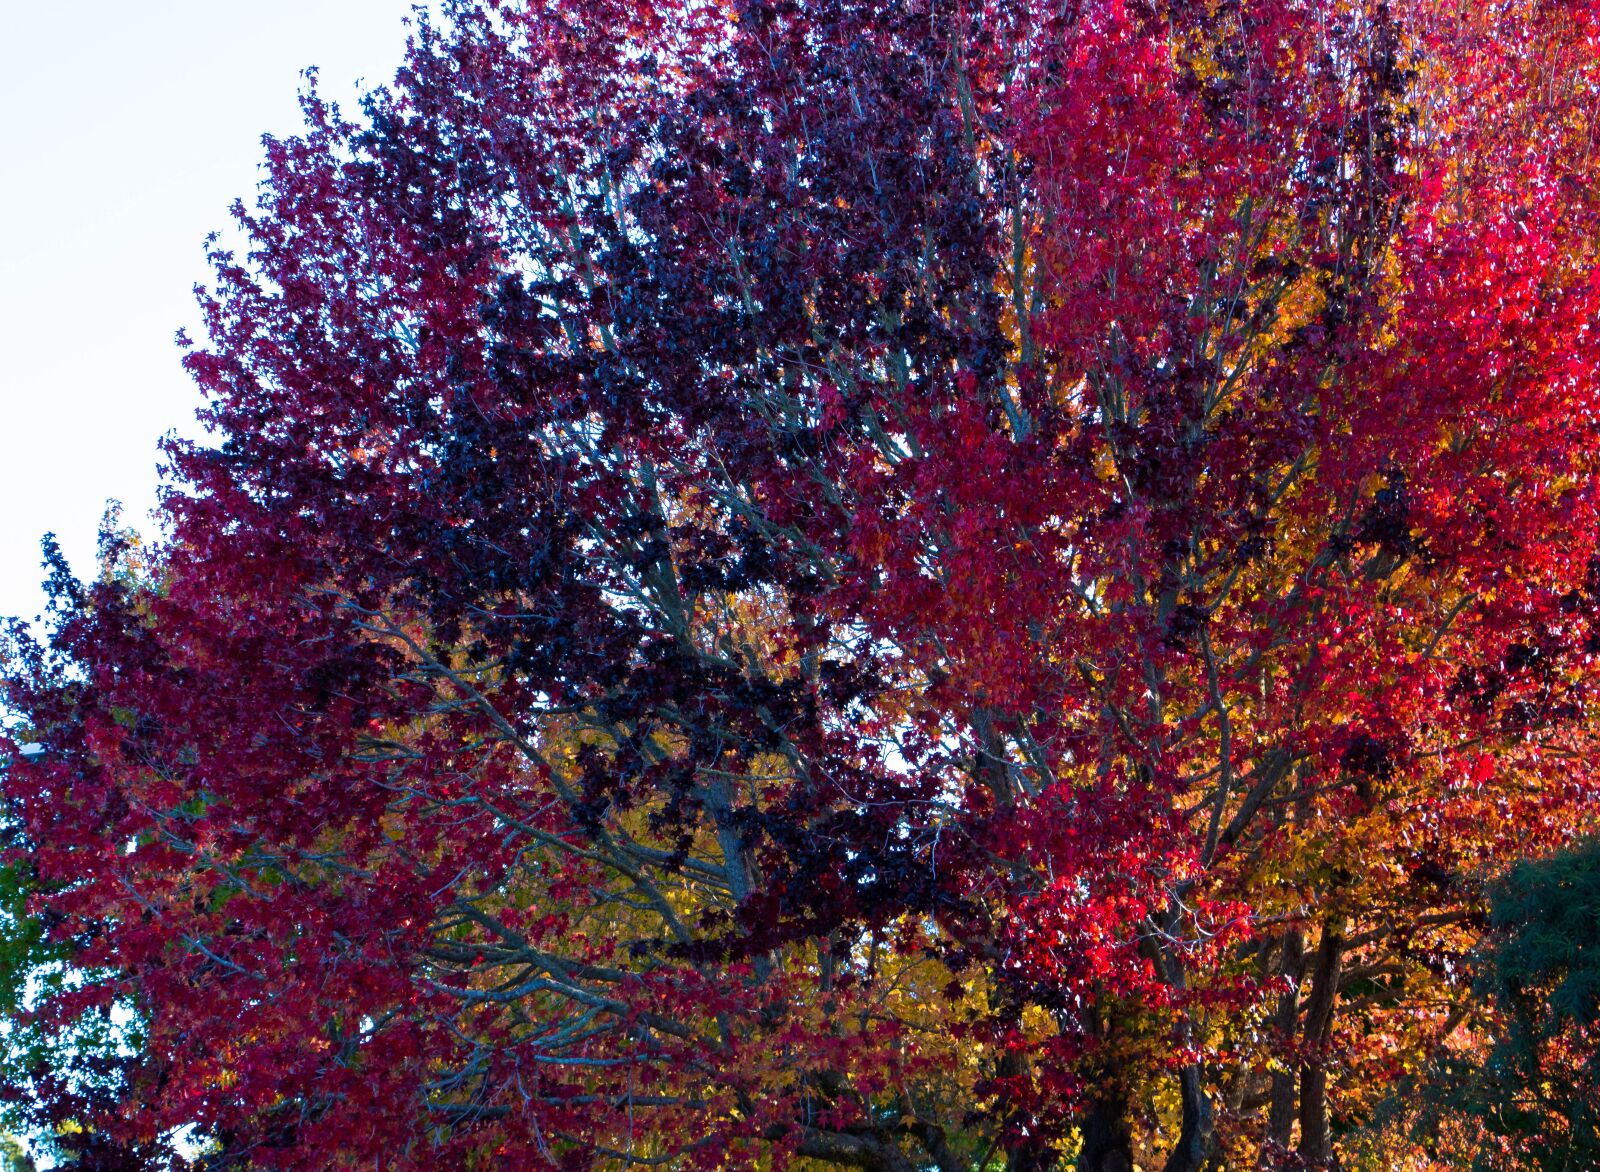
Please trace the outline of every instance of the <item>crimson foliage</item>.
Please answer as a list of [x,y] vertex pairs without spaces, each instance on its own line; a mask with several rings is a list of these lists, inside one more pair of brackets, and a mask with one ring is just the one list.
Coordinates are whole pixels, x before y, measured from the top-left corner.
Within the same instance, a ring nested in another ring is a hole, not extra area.
[[1479,14],[1415,2],[904,0],[523,0],[449,6],[442,24],[420,23],[404,69],[352,122],[311,93],[304,137],[271,143],[260,204],[236,212],[248,253],[215,252],[205,342],[187,355],[215,442],[170,445],[172,532],[148,575],[60,586],[64,618],[47,648],[13,639],[6,698],[51,752],[7,778],[59,933],[104,980],[47,1007],[64,1021],[93,999],[128,998],[148,1027],[142,1064],[96,1126],[140,1140],[193,1122],[214,1139],[216,1167],[749,1166],[806,1157],[867,1169],[1197,1168],[1209,1160],[1320,1167],[1388,1080],[1459,1026],[1482,877],[1592,818],[1600,429],[1593,15],[1585,4],[1517,3]]

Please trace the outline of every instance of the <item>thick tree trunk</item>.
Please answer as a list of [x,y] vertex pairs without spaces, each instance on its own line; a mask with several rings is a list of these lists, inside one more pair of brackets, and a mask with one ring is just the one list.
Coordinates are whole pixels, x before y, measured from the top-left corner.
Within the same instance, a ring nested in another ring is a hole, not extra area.
[[1031,1142],[1012,1149],[1008,1153],[1006,1166],[1007,1172],[1056,1172],[1060,1167],[1060,1158],[1054,1148],[1040,1143]]
[[1343,918],[1329,920],[1324,926],[1321,942],[1315,955],[1304,1026],[1305,1057],[1301,1065],[1299,1113],[1300,1137],[1297,1151],[1303,1164],[1311,1169],[1335,1166],[1329,1123],[1327,1095],[1327,1054],[1344,953]]
[[[1213,1109],[1205,1090],[1202,1067],[1192,1061],[1178,1070],[1181,1111],[1180,1134],[1164,1165],[1164,1172],[1197,1172],[1211,1159],[1213,1144]],[[1146,935],[1144,944],[1162,979],[1174,989],[1181,991],[1187,986],[1183,964],[1170,954],[1161,940],[1177,939],[1181,925],[1178,907],[1173,905],[1165,914],[1161,934]],[[1186,1015],[1179,1023],[1178,1040],[1187,1049],[1193,1041],[1193,1027]]]
[[1179,1073],[1182,1114],[1180,1135],[1164,1166],[1164,1172],[1197,1172],[1205,1166],[1213,1154],[1212,1109],[1203,1087],[1200,1066],[1192,1063],[1183,1067]]
[[799,1155],[813,1159],[872,1172],[917,1172],[917,1165],[893,1143],[873,1134],[836,1132],[808,1128],[797,1149]]
[[1132,1137],[1125,1098],[1120,1092],[1096,1098],[1085,1117],[1082,1126],[1082,1145],[1076,1172],[1131,1172],[1133,1165]]
[[[1284,1068],[1273,1072],[1270,1084],[1267,1125],[1262,1150],[1261,1166],[1269,1167],[1291,1147],[1297,1105],[1295,1071],[1286,1064]],[[1297,929],[1285,934],[1279,972],[1286,980],[1286,988],[1280,997],[1273,1023],[1276,1037],[1286,1054],[1296,1037],[1300,1007],[1300,987],[1304,971],[1304,934]]]

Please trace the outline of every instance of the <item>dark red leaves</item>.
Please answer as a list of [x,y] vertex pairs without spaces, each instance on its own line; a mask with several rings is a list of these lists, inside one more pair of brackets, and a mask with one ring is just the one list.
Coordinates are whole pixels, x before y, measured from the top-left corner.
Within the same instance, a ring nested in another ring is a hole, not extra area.
[[312,94],[303,138],[271,143],[260,205],[238,213],[249,256],[217,255],[205,345],[186,354],[217,443],[173,444],[172,535],[151,566],[82,588],[63,576],[53,649],[14,644],[5,695],[51,752],[7,777],[59,935],[147,1027],[138,1142],[192,1123],[240,1167],[592,1167],[646,1160],[713,1169],[809,1155],[866,1168],[971,1167],[985,1150],[1045,1169],[1083,1140],[1110,1165],[1140,1150],[1250,1164],[1262,1150],[1326,1163],[1330,1111],[1360,1123],[1404,1052],[1423,1055],[1469,992],[1460,960],[1475,940],[1473,877],[1574,833],[1595,810],[1591,769],[1599,396],[1587,33],[1554,10],[1447,16],[1426,5],[578,4],[470,5],[419,31],[399,81],[349,124]]

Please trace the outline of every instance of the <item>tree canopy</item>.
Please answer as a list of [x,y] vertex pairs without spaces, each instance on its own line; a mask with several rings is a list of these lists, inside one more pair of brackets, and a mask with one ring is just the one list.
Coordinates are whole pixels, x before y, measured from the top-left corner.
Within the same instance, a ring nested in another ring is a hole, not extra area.
[[881,1172],[1461,1166],[1472,1130],[1374,1129],[1387,1093],[1488,1020],[1471,974],[1491,879],[1592,829],[1600,607],[1600,167],[1594,152],[1600,33],[1589,3],[1369,0],[457,0],[417,25],[402,71],[352,116],[308,91],[303,135],[269,142],[260,200],[234,210],[243,245],[213,248],[203,339],[184,342],[211,439],[168,443],[170,535],[138,568],[81,584],[57,564],[53,633],[8,639],[4,699],[46,751],[15,763],[3,782],[47,931],[93,979],[61,990],[38,1010],[43,1028],[111,1003],[133,1007],[143,1042],[92,1128],[140,1151],[192,1126],[211,1168],[861,1168]]

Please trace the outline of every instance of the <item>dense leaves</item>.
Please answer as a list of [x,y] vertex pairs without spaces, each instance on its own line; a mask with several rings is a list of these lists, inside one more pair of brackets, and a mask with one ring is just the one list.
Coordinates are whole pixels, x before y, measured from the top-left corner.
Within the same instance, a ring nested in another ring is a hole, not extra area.
[[1575,849],[1516,867],[1491,893],[1491,934],[1482,953],[1480,983],[1486,995],[1482,1036],[1468,1035],[1435,1057],[1417,1087],[1407,1088],[1421,1105],[1409,1122],[1413,1128],[1449,1138],[1462,1166],[1488,1168],[1514,1166],[1556,1170],[1592,1167],[1600,1154],[1600,963],[1600,851],[1592,840]]
[[1426,3],[655,2],[452,4],[355,122],[310,93],[304,137],[272,142],[259,205],[236,210],[247,252],[215,251],[205,341],[187,354],[215,442],[169,445],[171,535],[147,578],[57,583],[61,619],[48,646],[13,640],[6,698],[50,751],[7,775],[56,932],[102,980],[49,1001],[44,1023],[124,998],[148,1027],[142,1060],[95,1126],[137,1144],[194,1123],[215,1167],[780,1166],[798,1157],[866,1169],[1328,1167],[1392,1085],[1463,1027],[1485,879],[1580,832],[1596,809],[1592,692],[1600,629],[1600,524],[1593,15],[1584,4],[1519,3],[1474,13]]

